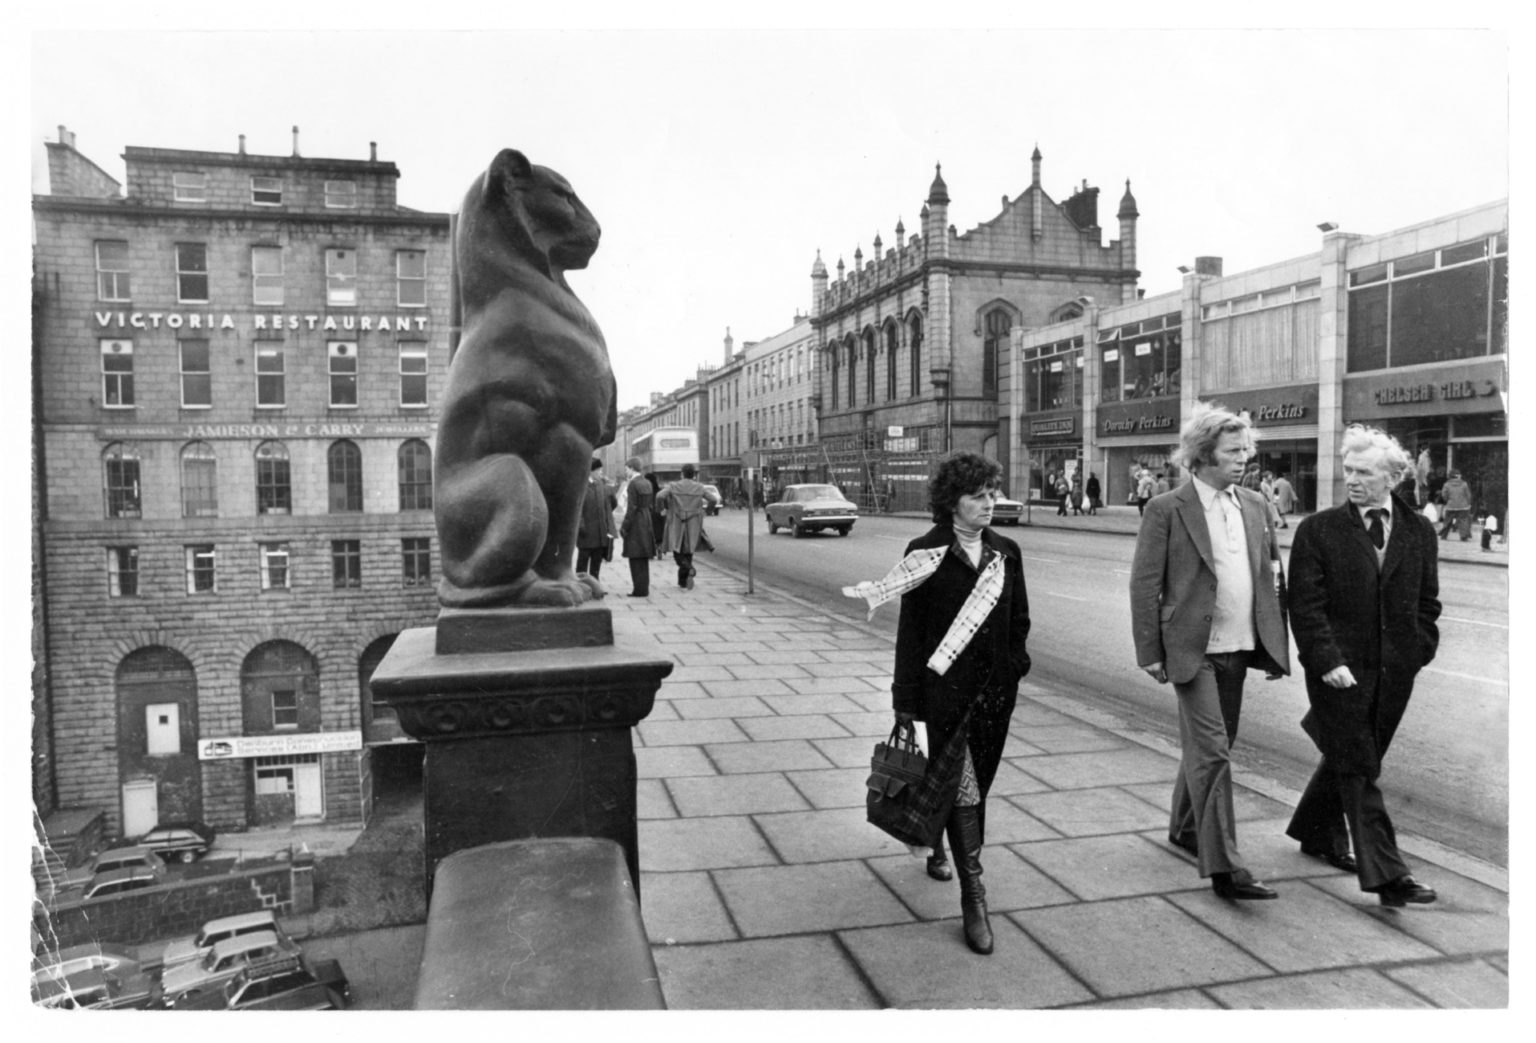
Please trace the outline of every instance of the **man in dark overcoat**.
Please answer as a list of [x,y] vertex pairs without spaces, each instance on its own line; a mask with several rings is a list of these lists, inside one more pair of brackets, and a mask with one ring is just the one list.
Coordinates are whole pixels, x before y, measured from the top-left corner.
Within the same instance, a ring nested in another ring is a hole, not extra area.
[[631,457],[626,463],[626,509],[620,529],[623,556],[628,560],[631,573],[633,597],[649,597],[649,564],[657,549],[654,520],[655,486],[642,472],[639,458]]
[[578,525],[576,571],[586,573],[597,579],[600,573],[602,562],[611,558],[611,548],[615,533],[613,514],[617,506],[616,494],[603,477],[601,460],[595,458],[591,461],[589,480],[585,492]]
[[1385,432],[1356,425],[1346,431],[1341,447],[1347,503],[1306,518],[1298,527],[1290,558],[1290,607],[1292,627],[1306,679],[1310,709],[1302,724],[1324,755],[1286,831],[1306,852],[1359,875],[1361,889],[1378,894],[1383,906],[1434,902],[1435,891],[1415,881],[1400,853],[1377,780],[1387,750],[1408,705],[1417,672],[1434,658],[1438,642],[1437,538],[1432,524],[1392,491],[1413,466],[1407,452]]

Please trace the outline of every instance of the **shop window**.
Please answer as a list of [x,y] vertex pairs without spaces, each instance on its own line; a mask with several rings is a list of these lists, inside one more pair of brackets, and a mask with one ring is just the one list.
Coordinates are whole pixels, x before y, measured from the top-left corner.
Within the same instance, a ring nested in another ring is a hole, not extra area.
[[104,240],[95,242],[95,251],[98,301],[126,302],[130,300],[130,279],[127,242],[118,240]]
[[1352,372],[1380,369],[1387,367],[1388,305],[1388,286],[1380,285],[1350,293],[1348,304],[1348,369]]
[[178,342],[180,360],[181,408],[202,409],[211,407],[211,374],[209,341],[205,339],[186,339]]
[[100,341],[102,382],[102,405],[107,408],[132,408],[135,404],[133,342],[129,340],[111,339]]
[[281,306],[284,302],[284,261],[282,246],[257,246],[251,248],[251,260],[253,287],[253,303],[259,306]]
[[361,563],[360,540],[332,540],[331,545],[331,554],[334,589],[353,589],[361,587]]
[[876,339],[873,329],[865,329],[862,338],[862,351],[865,359],[866,381],[866,404],[873,404],[876,400]]
[[1483,357],[1488,354],[1489,287],[1487,266],[1470,265],[1391,283],[1391,300],[1389,366],[1396,367],[1443,361]]
[[1122,368],[1120,358],[1121,353],[1118,347],[1102,349],[1101,370],[1101,399],[1105,402],[1116,402],[1122,399],[1122,382],[1121,378]]
[[356,342],[331,341],[328,345],[329,402],[331,407],[356,407],[358,403],[358,363]]
[[123,443],[114,443],[106,448],[103,454],[107,518],[141,518],[140,462],[137,451]]
[[212,544],[198,544],[185,547],[186,590],[188,594],[216,592],[216,547]]
[[260,573],[260,586],[262,590],[290,590],[290,545],[286,542],[259,543]]
[[276,441],[268,441],[260,444],[255,452],[256,474],[256,497],[258,514],[287,514],[291,512],[291,486],[289,453],[285,445]]
[[279,796],[292,795],[294,788],[294,773],[292,765],[285,757],[255,758],[255,793],[259,796]]
[[256,205],[281,205],[283,201],[283,186],[281,178],[253,176],[250,180],[251,188],[251,202]]
[[128,597],[138,595],[139,559],[137,546],[116,546],[107,548],[107,570],[109,597]]
[[257,342],[255,350],[255,364],[257,383],[257,408],[283,408],[286,404],[285,348],[281,342]]
[[427,303],[426,296],[426,275],[425,252],[420,250],[402,250],[396,252],[397,284],[397,304],[402,307],[425,307]]
[[431,582],[430,551],[431,539],[426,537],[402,538],[403,577],[403,585],[407,587],[428,586]]
[[324,204],[326,208],[341,209],[355,209],[358,204],[357,182],[350,180],[333,180],[327,179],[324,185]]
[[207,198],[207,174],[200,172],[173,172],[172,177],[174,202],[204,202]]
[[177,289],[177,300],[183,303],[205,303],[209,301],[209,273],[207,245],[200,243],[180,243],[175,246]]
[[327,456],[328,496],[330,513],[359,512],[363,510],[362,455],[356,444],[350,441],[338,441],[330,446]]
[[183,448],[181,455],[182,508],[184,517],[216,517],[218,513],[217,500],[217,459],[214,449],[207,442],[191,442]]
[[430,510],[432,506],[432,468],[431,451],[424,442],[412,439],[402,444],[398,452],[398,482],[400,510]]
[[427,346],[424,342],[400,342],[399,350],[400,406],[408,408],[423,408],[427,406],[427,377],[428,369]]
[[357,302],[357,262],[356,251],[349,249],[326,249],[325,254],[326,302],[329,306],[355,306]]

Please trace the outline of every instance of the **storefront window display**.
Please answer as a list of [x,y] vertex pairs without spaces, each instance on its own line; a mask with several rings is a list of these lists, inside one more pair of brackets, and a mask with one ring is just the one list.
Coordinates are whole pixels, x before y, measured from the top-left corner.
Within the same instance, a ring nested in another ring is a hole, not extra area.
[[1082,406],[1083,397],[1083,337],[1079,337],[1054,343],[1025,349],[1023,353],[1024,411],[1030,413],[1053,409]]
[[1178,394],[1180,387],[1181,361],[1181,314],[1176,312],[1162,317],[1103,331],[1099,334],[1102,368],[1102,402],[1113,402]]

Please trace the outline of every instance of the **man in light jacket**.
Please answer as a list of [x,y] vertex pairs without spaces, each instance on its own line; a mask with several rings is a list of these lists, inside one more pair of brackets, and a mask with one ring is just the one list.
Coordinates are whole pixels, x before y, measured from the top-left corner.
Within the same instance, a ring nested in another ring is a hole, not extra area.
[[658,499],[658,506],[665,511],[666,519],[662,547],[672,552],[678,567],[678,586],[693,590],[695,571],[691,561],[702,537],[705,504],[717,505],[720,501],[718,495],[695,479],[697,471],[695,465],[685,464],[682,468],[682,477],[670,483],[662,490]]

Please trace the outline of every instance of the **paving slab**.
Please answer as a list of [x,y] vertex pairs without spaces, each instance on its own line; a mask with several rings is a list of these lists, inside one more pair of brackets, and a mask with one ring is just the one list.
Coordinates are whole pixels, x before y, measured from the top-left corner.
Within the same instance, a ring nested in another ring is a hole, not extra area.
[[877,738],[886,738],[892,730],[893,719],[890,711],[857,711],[845,713],[834,713],[830,715],[836,722],[852,734]]
[[715,698],[748,697],[788,694],[792,691],[784,681],[774,678],[758,678],[749,680],[720,680],[707,682],[704,686],[708,694]]
[[830,934],[689,946],[652,946],[669,1010],[843,1010],[878,1009],[882,1005],[859,971]]
[[734,940],[740,937],[708,872],[657,873],[641,871],[642,914],[648,937],[653,944],[668,944]]
[[759,812],[806,810],[812,806],[781,773],[753,773],[668,779],[664,784],[680,814],[688,818],[727,815],[742,815]]
[[1007,800],[989,800],[985,811],[984,840],[986,847],[1014,843],[1056,839],[1060,835],[1049,826],[1013,805]]
[[749,737],[731,719],[704,719],[700,720],[660,721],[643,721],[634,729],[646,747],[687,745],[694,746],[706,743],[749,742]]
[[756,742],[792,739],[835,738],[849,736],[849,731],[829,716],[817,714],[747,718],[737,721],[738,725]]
[[682,682],[697,682],[723,680],[733,680],[733,676],[726,667],[714,664],[709,665],[675,666],[672,672],[662,683],[662,690],[666,690],[675,684]]
[[1439,1008],[1470,1009],[1506,1009],[1509,1005],[1509,981],[1508,974],[1482,960],[1433,963],[1386,969],[1386,976],[1419,994]]
[[669,700],[664,698],[659,693],[653,704],[651,711],[646,715],[645,720],[652,721],[672,721],[681,719]]
[[1083,754],[1062,754],[1015,758],[1015,765],[1057,789],[1084,788],[1163,781],[1171,785],[1178,770],[1178,760],[1138,747]]
[[1078,1009],[1133,1010],[1202,1010],[1221,1009],[1220,1004],[1198,989],[1179,989],[1082,1004]]
[[[806,662],[815,662],[822,661],[826,650],[781,649],[747,653],[744,658],[751,663],[767,666],[786,664],[797,666]],[[792,645],[798,635],[789,633],[782,636],[786,644]],[[796,671],[798,675],[804,671]]]
[[787,679],[793,677],[806,677],[811,676],[800,667],[791,663],[771,664],[765,665],[754,662],[747,663],[731,663],[726,665],[734,680],[781,679]]
[[837,677],[846,677],[867,678],[878,686],[880,677],[889,678],[889,653],[878,666],[867,657],[851,661],[833,662],[811,662],[805,664],[805,669],[814,677],[828,678]]
[[1032,746],[1048,754],[1088,752],[1126,748],[1129,744],[1111,733],[1084,725],[1073,724],[1057,726],[1033,726],[1022,731],[1022,737]]
[[1026,695],[1027,683],[1020,688],[1020,697],[1016,705],[1012,718],[1011,730],[1027,741],[1029,737],[1027,729],[1038,727],[1073,726],[1082,724],[1078,719],[1050,708],[1035,701]]
[[812,740],[815,746],[832,764],[842,767],[868,766],[871,760],[876,739],[866,736],[860,736],[839,739],[825,738]]
[[640,780],[694,775],[717,775],[717,769],[701,749],[694,746],[659,746],[636,748],[635,752],[637,767],[637,776]]
[[[1020,794],[1050,791],[1050,787],[1021,769],[1006,758],[1000,762],[989,793],[989,804],[992,799]],[[1010,740],[1005,748],[1011,752],[1017,744]]]
[[[699,698],[674,699],[670,704],[680,719],[691,720],[726,718],[750,718],[758,716],[774,716],[774,711],[757,697],[742,697],[712,696],[706,689]],[[714,681],[711,686],[721,684]]]
[[[657,692],[655,701],[658,706],[677,700],[691,700],[707,698],[709,693],[702,683],[695,681],[674,681],[669,678],[664,680]],[[648,714],[646,720],[657,719]]]
[[842,940],[879,995],[884,1006],[902,1009],[1036,1009],[1066,1005],[1093,998],[1093,994],[1004,916],[990,917],[996,945],[991,956],[974,955],[965,946],[961,922],[958,918],[898,926],[840,932]]
[[660,779],[652,778],[638,778],[636,786],[637,818],[641,819],[674,818],[678,817],[678,812],[666,788]]
[[[864,689],[847,691],[847,697],[867,711],[884,713],[888,715],[892,713],[892,698],[889,692],[885,690],[876,691],[871,686]],[[820,679],[822,683],[840,683],[850,679]]]
[[1259,902],[1226,901],[1207,891],[1168,895],[1166,899],[1280,973],[1293,973],[1375,963],[1417,960],[1439,956],[1435,950],[1349,906],[1321,890],[1299,881],[1283,889],[1279,900]]
[[1160,894],[1182,890],[1209,889],[1209,883],[1200,879],[1195,867],[1165,849],[1133,833],[1108,836],[1050,840],[1014,845],[1014,850],[1056,882],[1080,898],[1090,901],[1146,894]]
[[1166,833],[1167,813],[1116,787],[1094,788],[1015,795],[1010,802],[1050,826],[1059,834],[1067,836],[1084,836],[1146,830],[1161,825]]
[[864,807],[859,807],[754,815],[753,819],[785,863],[794,864],[859,859],[906,852],[906,846],[866,822]]
[[1269,968],[1158,895],[1112,901],[1080,903],[1006,914],[1101,998],[1206,985],[1272,973]]
[[863,708],[869,710],[885,709],[890,712],[891,698],[888,689],[880,688],[862,677],[845,676],[841,677],[820,677],[790,678],[785,681],[786,687],[797,694],[846,694]]
[[915,918],[869,867],[859,860],[802,865],[793,865],[716,871],[713,876],[733,919],[746,938],[819,932],[846,928],[910,922]]
[[706,745],[704,749],[721,773],[748,773],[832,767],[834,763],[809,741],[801,739],[715,744]]
[[640,865],[642,872],[665,872],[775,864],[781,861],[749,819],[742,816],[665,820],[643,820],[638,823]]
[[809,802],[812,807],[820,809],[857,807],[863,809],[866,805],[866,783],[869,773],[868,767],[858,768],[831,768],[819,770],[786,772],[787,777]]
[[1377,896],[1359,891],[1356,877],[1342,876],[1313,881],[1316,885],[1355,908],[1448,955],[1506,953],[1509,947],[1509,897],[1494,889],[1447,871],[1424,867],[1410,858],[1415,878],[1435,888],[1439,896],[1435,904],[1397,908],[1382,907]]
[[1372,968],[1351,968],[1298,975],[1265,978],[1209,988],[1211,995],[1227,1008],[1280,1010],[1295,1009],[1401,1009],[1426,1008],[1430,1004]]
[[[982,852],[983,882],[987,890],[986,899],[990,913],[1068,903],[1076,899],[1007,848],[989,846]],[[926,859],[908,854],[868,859],[869,866],[920,919],[949,919],[960,914],[959,884],[956,880],[945,882],[934,880],[926,874]]]
[[[1263,819],[1283,819],[1288,822],[1292,808],[1262,795],[1238,783],[1233,787],[1234,814],[1239,822]],[[1172,795],[1172,775],[1167,782],[1122,785],[1123,789],[1161,809],[1166,817],[1171,807]],[[1283,824],[1280,831],[1283,835],[1284,828]]]

